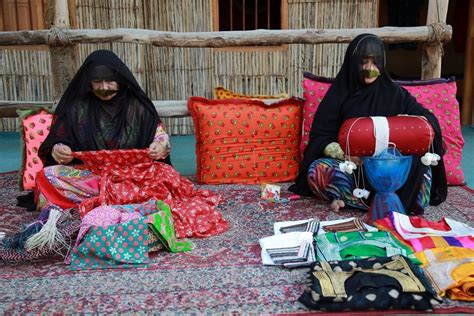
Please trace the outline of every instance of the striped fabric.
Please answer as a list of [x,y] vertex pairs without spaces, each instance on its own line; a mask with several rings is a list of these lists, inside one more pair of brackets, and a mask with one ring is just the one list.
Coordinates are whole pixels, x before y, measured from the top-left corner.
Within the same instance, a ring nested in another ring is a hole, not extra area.
[[279,229],[281,233],[298,232],[308,232],[317,233],[317,232],[319,228],[319,221],[315,220],[310,220],[310,221],[303,223],[292,225],[282,227]]
[[352,232],[363,231],[367,231],[366,227],[365,227],[363,222],[358,218],[355,218],[351,221],[341,223],[328,225],[324,225],[323,228],[326,232]]
[[451,246],[468,248],[469,249],[474,249],[474,237],[472,236],[455,237],[443,236],[427,236],[419,238],[408,239],[411,245],[416,252],[425,250],[426,249],[439,248],[443,248]]
[[274,248],[266,249],[269,255],[275,264],[281,264],[290,263],[303,262],[307,261],[307,259],[311,245],[308,243],[306,243],[296,247],[280,248]]

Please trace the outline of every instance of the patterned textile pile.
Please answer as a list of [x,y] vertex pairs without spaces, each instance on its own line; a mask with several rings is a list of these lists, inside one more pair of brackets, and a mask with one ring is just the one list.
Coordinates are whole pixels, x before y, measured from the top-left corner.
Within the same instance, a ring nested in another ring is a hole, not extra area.
[[[6,238],[2,242],[3,251],[0,251],[0,260],[11,261],[19,261],[46,258],[52,250],[59,255],[70,248],[68,241],[74,237],[75,229],[60,231],[61,225],[65,226],[75,219],[70,217],[78,211],[81,218],[81,229],[73,250],[72,269],[115,267],[140,264],[148,262],[149,239],[156,236],[167,249],[177,251],[184,249],[191,250],[190,246],[180,247],[175,237],[207,237],[222,233],[228,229],[228,223],[216,209],[221,197],[208,190],[196,190],[191,181],[183,177],[173,168],[166,164],[152,161],[146,149],[130,149],[126,150],[75,152],[74,156],[84,163],[73,166],[57,166],[45,168],[38,176],[41,212],[36,221],[28,224],[16,234]],[[81,199],[76,196],[74,201],[72,192],[82,192],[81,188],[87,188]],[[157,202],[166,204],[167,213],[163,215],[164,209],[157,208]],[[70,256],[65,261],[70,262]]]

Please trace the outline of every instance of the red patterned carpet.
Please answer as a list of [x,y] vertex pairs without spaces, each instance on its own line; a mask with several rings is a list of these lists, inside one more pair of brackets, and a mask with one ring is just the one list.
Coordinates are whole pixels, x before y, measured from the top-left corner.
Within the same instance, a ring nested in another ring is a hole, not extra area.
[[[259,200],[259,186],[223,185],[219,186],[205,186],[223,195],[223,201],[219,209],[230,223],[230,230],[222,235],[195,241],[196,249],[188,253],[175,254],[162,252],[154,254],[148,268],[120,270],[103,270],[72,272],[59,260],[52,259],[13,265],[0,262],[0,314],[48,313],[127,313],[144,312],[177,313],[253,313],[280,314],[309,313],[297,300],[305,287],[307,269],[287,270],[282,268],[262,266],[258,239],[272,234],[272,226],[275,221],[304,219],[314,217],[324,220],[365,214],[357,211],[345,211],[340,214],[329,212],[327,206],[310,199],[295,201],[285,205],[266,203]],[[16,187],[16,173],[0,174],[0,230],[9,233],[17,231],[21,224],[34,220],[36,215],[14,206],[19,193]],[[426,217],[433,220],[446,216],[472,225],[474,221],[473,192],[460,187],[451,187],[449,191],[448,201],[438,207],[427,210]],[[437,313],[474,312],[474,304],[447,300],[436,308]]]

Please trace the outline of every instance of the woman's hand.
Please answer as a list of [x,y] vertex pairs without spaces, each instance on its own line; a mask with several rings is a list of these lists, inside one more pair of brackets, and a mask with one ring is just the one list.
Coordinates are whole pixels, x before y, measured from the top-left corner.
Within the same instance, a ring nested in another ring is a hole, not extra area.
[[54,144],[52,151],[52,156],[55,161],[59,164],[69,164],[74,158],[72,155],[72,151],[70,147],[66,145],[59,143],[55,145]]
[[163,159],[167,157],[169,153],[169,148],[163,144],[159,142],[152,142],[149,147],[148,152],[150,157],[154,160],[159,160]]

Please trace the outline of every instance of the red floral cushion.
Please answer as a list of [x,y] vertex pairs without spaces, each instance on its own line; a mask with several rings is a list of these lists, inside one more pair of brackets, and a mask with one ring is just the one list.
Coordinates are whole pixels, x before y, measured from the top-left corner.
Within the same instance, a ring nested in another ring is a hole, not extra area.
[[294,179],[298,170],[299,146],[301,138],[301,115],[303,100],[295,98],[286,99],[267,106],[263,101],[243,99],[209,100],[201,97],[193,97],[188,100],[188,107],[191,113],[195,127],[197,166],[197,181],[201,183],[245,183],[250,184],[266,182],[279,182],[290,181]]
[[20,174],[20,189],[25,190],[30,190],[34,188],[37,173],[43,168],[43,164],[38,155],[38,150],[40,146],[46,138],[49,133],[51,123],[53,116],[48,110],[42,109],[38,110],[17,110],[22,126],[22,165],[19,172]]
[[[459,109],[459,103],[455,97],[457,88],[454,78],[449,79],[441,79],[410,81],[398,81],[398,83],[408,90],[417,100],[421,104],[435,115],[438,120],[442,130],[443,141],[447,150],[444,158],[447,176],[448,185],[464,185],[464,176],[461,165],[462,153],[464,142],[461,132]],[[300,149],[302,155],[309,141],[309,134],[316,110],[321,102],[334,79],[316,76],[310,73],[304,73],[303,86],[303,95],[305,100],[303,112],[303,134]]]

